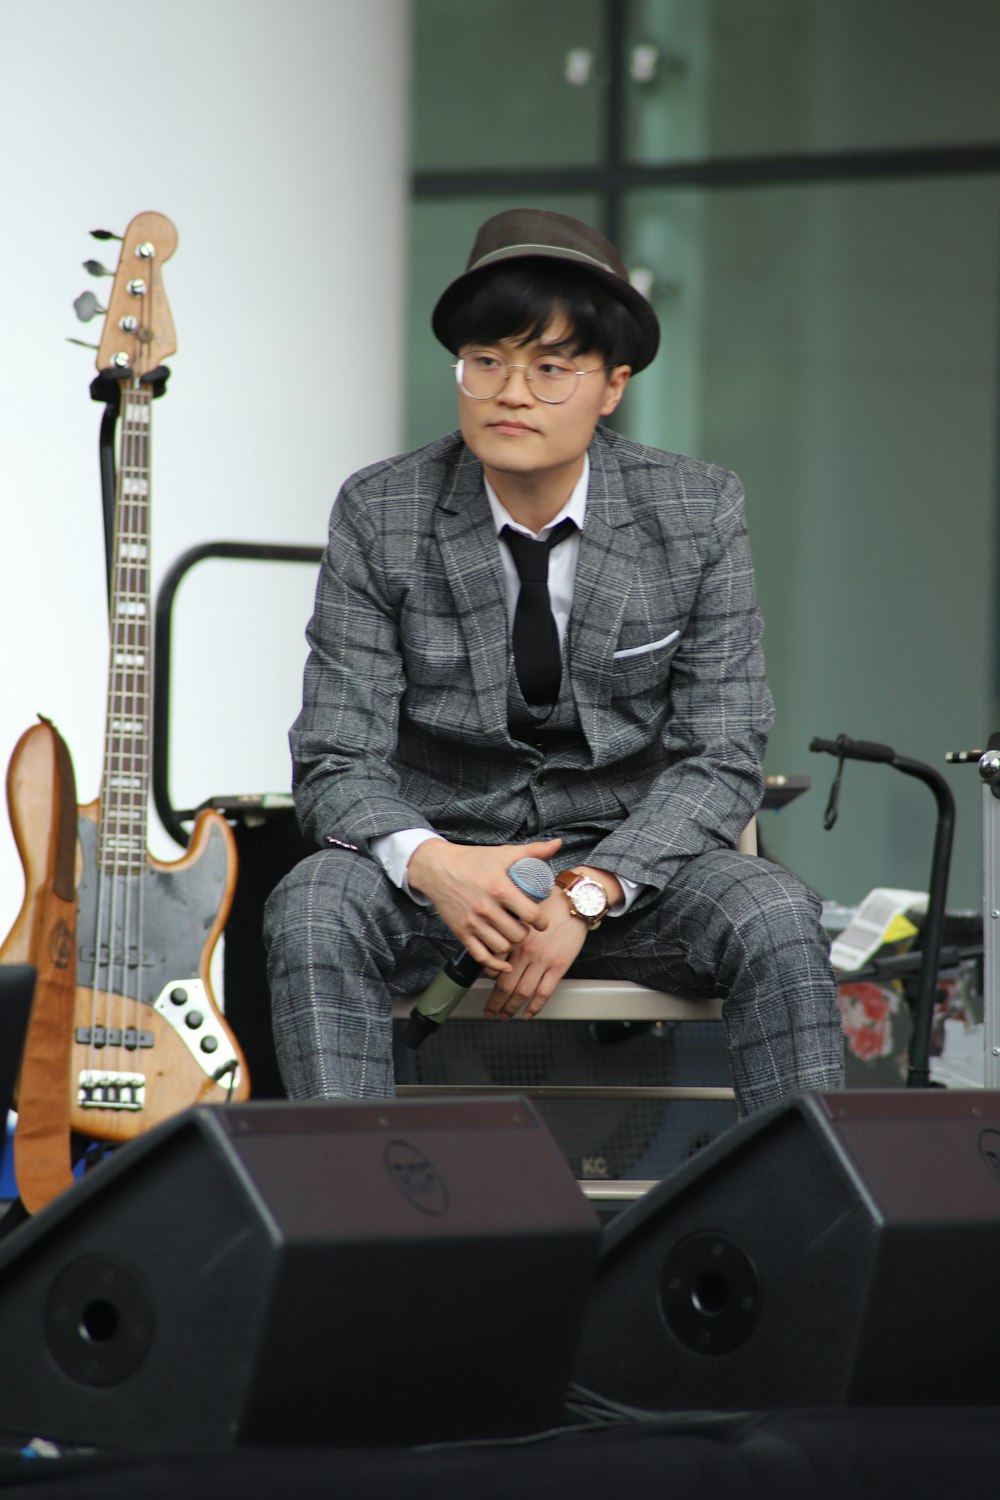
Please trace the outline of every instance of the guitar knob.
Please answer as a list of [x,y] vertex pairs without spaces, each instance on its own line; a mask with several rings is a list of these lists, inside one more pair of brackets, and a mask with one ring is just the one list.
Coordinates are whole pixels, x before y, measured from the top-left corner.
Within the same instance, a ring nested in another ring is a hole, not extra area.
[[92,259],[88,259],[82,263],[83,268],[91,275],[95,277],[113,277],[115,273],[111,270],[109,270],[99,261]]
[[92,320],[96,315],[105,313],[107,309],[99,304],[97,297],[91,291],[85,291],[74,300],[73,306],[79,321],[86,322]]

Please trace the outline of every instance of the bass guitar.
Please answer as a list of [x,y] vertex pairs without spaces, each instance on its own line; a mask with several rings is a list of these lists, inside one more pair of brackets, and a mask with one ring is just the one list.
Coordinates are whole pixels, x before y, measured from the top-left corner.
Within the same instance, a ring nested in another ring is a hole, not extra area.
[[[118,465],[111,575],[110,638],[102,783],[99,799],[77,809],[72,1003],[67,1087],[71,1130],[100,1141],[125,1142],[190,1105],[247,1099],[250,1084],[244,1057],[211,992],[210,960],[231,906],[237,872],[233,833],[220,813],[205,810],[197,818],[185,856],[167,864],[146,851],[151,762],[152,615],[150,586],[151,424],[154,374],[176,347],[172,317],[163,291],[163,267],[176,248],[177,233],[169,218],[151,211],[132,219],[124,238],[97,358],[98,371],[113,375],[120,393]],[[57,857],[54,842],[58,820],[31,773],[40,766],[46,787],[54,785],[55,732],[44,722],[21,736],[7,778],[11,820],[25,873],[25,903],[0,954],[0,961],[35,963],[42,993],[54,958],[41,946]],[[38,1102],[19,1099],[19,1110],[36,1110]]]

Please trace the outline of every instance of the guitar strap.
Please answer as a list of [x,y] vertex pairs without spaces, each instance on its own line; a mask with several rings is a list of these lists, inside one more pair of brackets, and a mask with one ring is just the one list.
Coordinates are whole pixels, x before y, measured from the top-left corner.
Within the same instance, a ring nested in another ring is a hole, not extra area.
[[53,778],[54,842],[31,959],[37,970],[36,986],[23,1057],[18,1092],[18,1120],[14,1141],[14,1166],[19,1195],[27,1211],[35,1213],[72,1184],[70,1108],[72,1040],[76,982],[76,904],[75,871],[77,839],[77,808],[75,778],[70,753],[54,725],[44,720],[32,733],[51,735]]

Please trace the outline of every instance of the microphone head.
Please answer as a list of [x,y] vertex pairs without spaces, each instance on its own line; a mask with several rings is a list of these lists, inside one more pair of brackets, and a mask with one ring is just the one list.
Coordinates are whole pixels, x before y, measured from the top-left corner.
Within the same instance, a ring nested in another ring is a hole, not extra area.
[[514,862],[508,870],[509,877],[521,891],[537,902],[544,900],[554,889],[555,877],[549,865],[545,861],[532,857],[525,857]]

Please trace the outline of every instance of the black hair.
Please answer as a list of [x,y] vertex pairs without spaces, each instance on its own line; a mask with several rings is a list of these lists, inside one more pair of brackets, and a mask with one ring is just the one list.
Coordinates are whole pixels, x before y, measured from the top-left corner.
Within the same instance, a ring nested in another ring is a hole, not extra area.
[[632,313],[591,274],[568,263],[534,260],[501,265],[483,274],[453,311],[447,325],[447,345],[454,352],[467,345],[494,345],[504,339],[523,344],[539,339],[555,315],[564,314],[571,330],[566,349],[573,355],[595,352],[609,365],[627,364],[641,334]]

